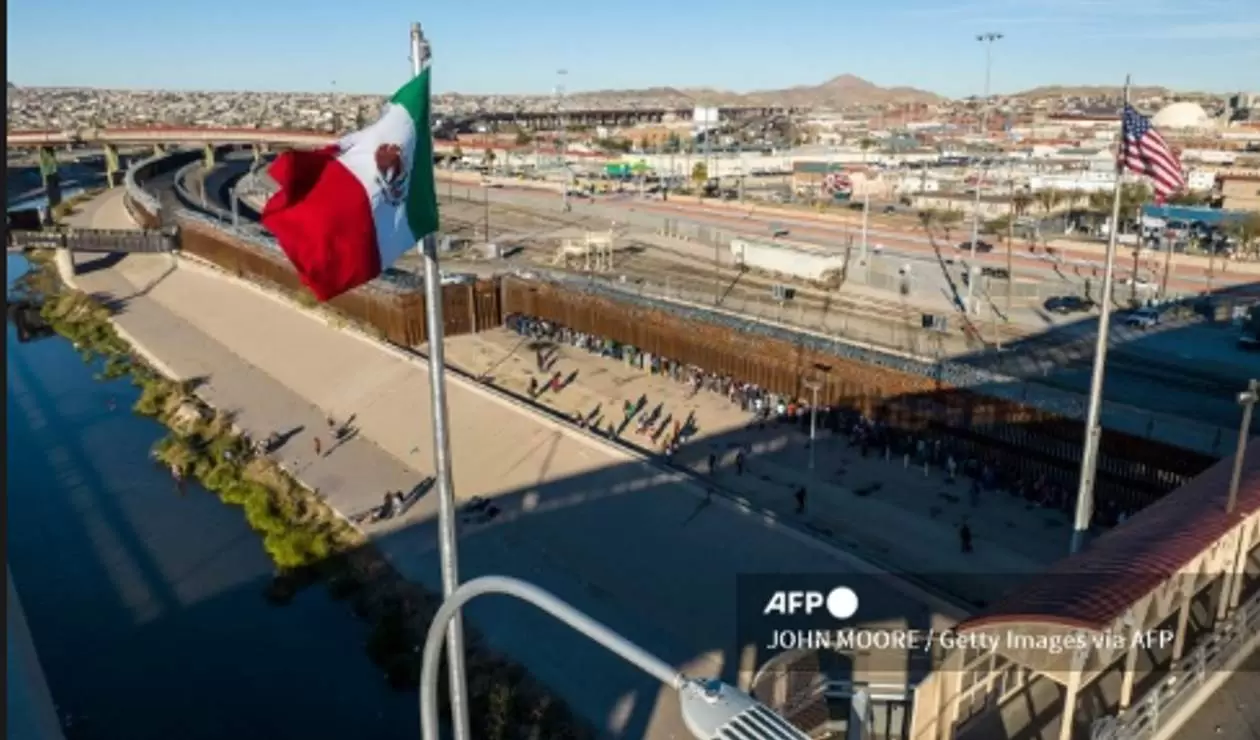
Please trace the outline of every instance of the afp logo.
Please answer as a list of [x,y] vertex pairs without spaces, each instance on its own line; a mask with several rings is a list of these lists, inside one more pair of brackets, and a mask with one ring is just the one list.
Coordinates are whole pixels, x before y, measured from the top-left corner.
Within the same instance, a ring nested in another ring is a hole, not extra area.
[[782,590],[773,592],[763,610],[763,615],[774,615],[793,616],[803,614],[810,617],[818,610],[824,609],[835,619],[850,619],[857,611],[860,602],[855,592],[848,587],[840,586],[827,592],[808,590]]

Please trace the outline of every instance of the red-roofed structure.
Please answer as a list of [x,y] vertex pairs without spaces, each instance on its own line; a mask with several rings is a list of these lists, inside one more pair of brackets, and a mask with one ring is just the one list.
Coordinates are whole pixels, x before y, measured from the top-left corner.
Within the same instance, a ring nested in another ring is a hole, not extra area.
[[[991,606],[959,624],[954,633],[967,647],[944,652],[941,666],[916,689],[913,736],[917,740],[996,737],[993,728],[1011,724],[1010,713],[1026,713],[1035,705],[1041,724],[1032,736],[1070,739],[1083,736],[1077,708],[1089,706],[1093,717],[1124,713],[1132,704],[1135,686],[1150,686],[1178,670],[1194,635],[1209,633],[1231,617],[1243,597],[1260,587],[1251,559],[1260,545],[1260,442],[1257,438],[1247,446],[1234,510],[1226,512],[1234,458],[1225,458],[1194,479]],[[1143,635],[1160,635],[1161,645],[1140,641]]]

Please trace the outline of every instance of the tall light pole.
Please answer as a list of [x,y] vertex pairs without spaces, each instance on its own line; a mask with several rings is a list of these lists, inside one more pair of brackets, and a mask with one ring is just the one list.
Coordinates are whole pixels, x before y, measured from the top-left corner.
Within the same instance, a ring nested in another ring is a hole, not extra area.
[[1227,513],[1232,513],[1236,505],[1241,476],[1254,407],[1260,399],[1260,381],[1252,378],[1248,384],[1248,390],[1238,394],[1237,401],[1243,408],[1242,417],[1236,451],[1233,463],[1227,506]]
[[818,394],[822,384],[816,380],[808,380],[803,384],[805,388],[811,392],[810,424],[809,433],[809,449],[808,468],[811,472],[815,469],[816,453],[815,455],[816,439]]
[[566,128],[563,116],[564,80],[567,73],[567,69],[558,69],[557,74],[556,96],[557,124],[559,131],[557,141],[557,151],[562,172],[562,207],[565,212],[570,211],[569,194],[569,181],[567,159],[565,152],[566,142]]
[[[976,40],[985,45],[985,75],[983,95],[981,102],[981,116],[980,131],[983,138],[987,133],[988,100],[990,92],[992,57],[992,46],[994,42],[1003,38],[1002,33],[986,32],[976,36]],[[979,169],[976,178],[972,231],[970,249],[970,263],[967,269],[971,270],[976,260],[977,244],[979,236],[980,219],[981,188],[983,177],[983,169]],[[967,312],[976,313],[973,297],[974,293],[974,279],[969,279],[967,286]]]
[[[444,595],[449,598],[459,587],[456,517],[445,384],[444,329],[442,289],[437,253],[436,233],[423,238],[421,251],[425,268],[424,276],[432,432],[434,448],[434,472],[438,497],[439,549],[441,574]],[[449,652],[449,688],[454,740],[470,740],[467,689],[462,622],[456,611],[443,627]],[[419,23],[412,23],[410,31],[411,59],[414,76],[420,75],[430,56],[430,48]],[[431,121],[424,121],[419,136],[431,137]],[[427,143],[431,152],[431,138]]]

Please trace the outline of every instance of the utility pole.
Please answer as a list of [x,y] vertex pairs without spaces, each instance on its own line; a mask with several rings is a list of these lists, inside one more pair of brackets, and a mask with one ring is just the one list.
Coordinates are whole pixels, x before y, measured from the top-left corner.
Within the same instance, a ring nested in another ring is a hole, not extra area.
[[[1013,246],[1015,217],[1015,196],[1016,190],[1013,176],[1010,180],[1010,202],[1008,214],[1008,224],[1006,244],[1006,274],[1005,309],[1007,321],[1011,321],[1013,301]],[[1001,340],[999,335],[997,347],[1001,348]]]
[[561,69],[557,71],[558,80],[556,88],[556,106],[557,114],[556,118],[558,127],[557,150],[562,171],[562,207],[564,212],[570,212],[569,193],[570,183],[566,152],[566,128],[563,116],[564,79],[567,74],[567,69]]
[[869,176],[865,179],[864,198],[861,227],[861,239],[860,260],[861,264],[865,265],[868,257],[868,235],[869,219],[870,197],[870,179]]
[[818,393],[821,388],[821,383],[817,380],[809,380],[804,383],[805,388],[811,392],[810,426],[809,431],[809,449],[808,468],[811,472],[815,469],[816,455],[815,451],[816,445],[817,412],[818,402]]
[[1238,492],[1254,407],[1260,399],[1260,381],[1252,378],[1248,384],[1248,390],[1238,394],[1237,401],[1243,408],[1242,418],[1240,426],[1237,446],[1233,464],[1227,507],[1227,513],[1232,513],[1236,506]]
[[1163,273],[1161,283],[1160,296],[1162,300],[1167,300],[1168,296],[1168,285],[1170,276],[1174,246],[1173,239],[1166,237],[1167,247],[1165,254],[1165,260]]
[[[981,135],[987,139],[987,119],[991,77],[992,55],[992,46],[994,42],[1003,38],[1003,34],[994,32],[986,32],[976,36],[977,40],[985,45],[985,75],[980,128]],[[973,266],[976,260],[977,244],[979,239],[981,194],[984,171],[983,167],[978,169],[976,183],[970,251],[970,261]],[[974,294],[973,281],[969,281],[967,288],[967,312],[975,314],[976,310],[973,298]]]

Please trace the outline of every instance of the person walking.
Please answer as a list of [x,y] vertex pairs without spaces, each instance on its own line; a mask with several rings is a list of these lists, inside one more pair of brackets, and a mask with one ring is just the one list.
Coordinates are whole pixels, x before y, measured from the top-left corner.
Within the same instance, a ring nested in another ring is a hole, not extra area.
[[959,529],[960,546],[962,553],[973,553],[972,534],[968,524],[964,521]]
[[803,515],[805,511],[807,496],[807,489],[804,485],[798,487],[794,495],[796,503],[796,515]]
[[531,375],[529,382],[529,395],[531,399],[536,399],[539,391],[539,386],[537,378]]
[[735,460],[735,464],[737,476],[742,476],[745,464],[745,455],[743,450],[739,450],[736,455]]
[[313,440],[314,453],[316,457],[322,457],[322,445],[320,437],[315,436]]
[[717,461],[717,455],[711,452],[708,457],[708,470],[710,475],[716,475]]

